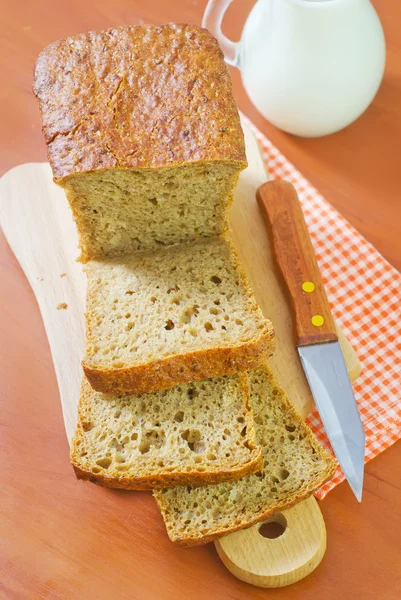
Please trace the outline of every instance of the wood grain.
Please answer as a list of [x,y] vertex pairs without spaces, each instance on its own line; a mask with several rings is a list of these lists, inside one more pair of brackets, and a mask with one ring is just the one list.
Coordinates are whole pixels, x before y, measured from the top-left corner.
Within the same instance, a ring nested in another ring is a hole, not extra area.
[[[335,324],[331,312],[327,297],[302,210],[295,188],[288,182],[280,180],[265,183],[259,187],[256,194],[258,202],[267,224],[270,228],[276,261],[279,266],[290,295],[295,316],[296,342],[298,346],[335,341],[338,339]],[[314,325],[313,318],[322,318],[323,322],[319,325]]]
[[[316,511],[316,501],[312,497],[299,504],[273,517],[264,523],[246,530],[228,535],[215,542],[216,549],[225,566],[237,577],[241,580],[256,586],[271,588],[283,587],[293,584],[307,576],[320,564],[326,549],[326,531],[321,513]],[[261,533],[264,525],[275,523],[280,524],[282,533],[277,537],[272,539],[264,537]]]
[[[401,486],[397,474],[401,460],[401,446],[399,442],[366,466],[363,504],[358,506],[346,484],[339,485],[321,504],[329,539],[325,559],[312,575],[288,589],[265,591],[238,581],[222,565],[213,546],[189,550],[170,547],[156,506],[148,494],[114,492],[82,484],[78,485],[68,463],[68,447],[61,415],[56,379],[43,323],[34,295],[4,237],[0,235],[0,390],[1,412],[0,453],[2,476],[0,511],[0,600],[134,600],[211,600],[254,600],[291,598],[295,600],[331,600],[339,598],[398,600],[401,587],[401,557],[398,550],[401,527]],[[401,269],[401,254],[398,145],[401,134],[401,38],[401,4],[395,0],[373,0],[385,28],[388,52],[385,79],[371,107],[354,125],[335,135],[315,140],[299,139],[278,131],[257,114],[243,90],[238,71],[232,70],[234,89],[239,106],[324,195],[395,265]],[[20,163],[47,160],[37,107],[31,92],[33,63],[39,51],[52,40],[83,31],[125,23],[183,21],[200,23],[206,0],[114,0],[58,0],[15,0],[2,6],[2,30],[0,55],[2,135],[1,171]],[[228,35],[238,39],[244,18],[255,0],[234,0],[223,27]]]

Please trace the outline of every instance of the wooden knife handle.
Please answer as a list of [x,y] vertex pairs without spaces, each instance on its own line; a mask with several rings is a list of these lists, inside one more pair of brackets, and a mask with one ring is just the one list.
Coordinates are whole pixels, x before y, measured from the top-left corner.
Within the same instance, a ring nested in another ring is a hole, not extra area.
[[338,340],[335,324],[330,309],[322,280],[297,193],[291,184],[282,180],[276,180],[261,185],[257,191],[257,199],[267,223],[271,226],[275,256],[289,291],[294,307],[296,323],[297,345],[302,346],[318,343]]

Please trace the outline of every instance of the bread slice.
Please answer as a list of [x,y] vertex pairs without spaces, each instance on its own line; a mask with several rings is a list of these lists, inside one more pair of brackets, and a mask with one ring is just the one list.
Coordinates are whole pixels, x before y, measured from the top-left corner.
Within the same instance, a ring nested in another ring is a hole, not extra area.
[[79,407],[79,415],[76,433],[71,446],[71,460],[78,479],[87,479],[105,486],[133,490],[143,490],[161,487],[183,485],[204,485],[210,483],[237,479],[245,474],[254,472],[261,467],[261,447],[256,445],[255,434],[246,373],[232,376],[215,378],[192,384],[187,384],[156,393],[136,396],[110,397],[94,391],[84,377]]
[[173,490],[161,490],[153,493],[161,510],[170,540],[181,545],[204,544],[224,535],[257,523],[309,496],[327,480],[332,477],[336,468],[336,461],[320,444],[289,402],[284,392],[278,385],[270,371],[266,368],[248,374],[249,378],[257,441],[262,445],[263,465],[261,471],[233,483],[227,483],[199,488],[178,487]]
[[262,315],[228,236],[218,236],[206,240],[174,246],[110,261],[92,262],[87,265],[88,286],[87,301],[87,344],[83,365],[86,376],[95,390],[115,394],[153,392],[186,382],[235,373],[257,367],[274,349],[273,325]]
[[54,42],[42,50],[35,67],[34,92],[39,101],[48,154],[55,181],[65,189],[79,232],[82,261],[121,255],[221,233],[228,228],[228,214],[239,172],[246,167],[245,146],[238,113],[233,96],[230,76],[218,43],[209,32],[194,25],[172,23],[160,26],[150,25],[126,26],[82,34]]

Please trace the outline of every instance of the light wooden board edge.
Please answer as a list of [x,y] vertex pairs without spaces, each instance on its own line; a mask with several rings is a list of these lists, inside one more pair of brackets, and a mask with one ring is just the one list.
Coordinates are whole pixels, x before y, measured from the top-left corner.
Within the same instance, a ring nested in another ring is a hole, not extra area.
[[307,576],[320,564],[326,549],[326,531],[323,517],[315,499],[310,498],[279,514],[266,522],[275,521],[285,526],[284,533],[275,539],[269,539],[264,537],[259,533],[262,523],[245,530],[234,533],[219,539],[215,543],[216,549],[222,561],[232,574],[243,581],[259,587],[273,588],[286,586],[294,583]]
[[[58,383],[67,438],[70,442],[75,431],[77,410],[82,373],[81,361],[84,352],[85,334],[84,317],[86,289],[86,281],[81,264],[75,261],[79,254],[77,233],[64,192],[53,183],[50,166],[46,163],[29,163],[13,168],[0,179],[0,221],[3,231],[35,294],[43,320],[50,347]],[[63,303],[67,305],[66,309],[56,308]]]

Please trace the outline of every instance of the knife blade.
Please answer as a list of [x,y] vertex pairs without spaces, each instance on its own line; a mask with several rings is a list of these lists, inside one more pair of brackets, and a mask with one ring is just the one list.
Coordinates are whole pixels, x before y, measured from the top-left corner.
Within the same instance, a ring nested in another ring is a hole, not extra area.
[[264,183],[257,191],[257,199],[267,223],[270,225],[276,259],[291,297],[295,315],[296,343],[302,366],[324,426],[334,452],[348,482],[357,499],[361,502],[363,485],[365,446],[365,436],[362,424],[338,338],[335,323],[331,313],[323,283],[298,197],[294,188],[289,182],[278,180]]

